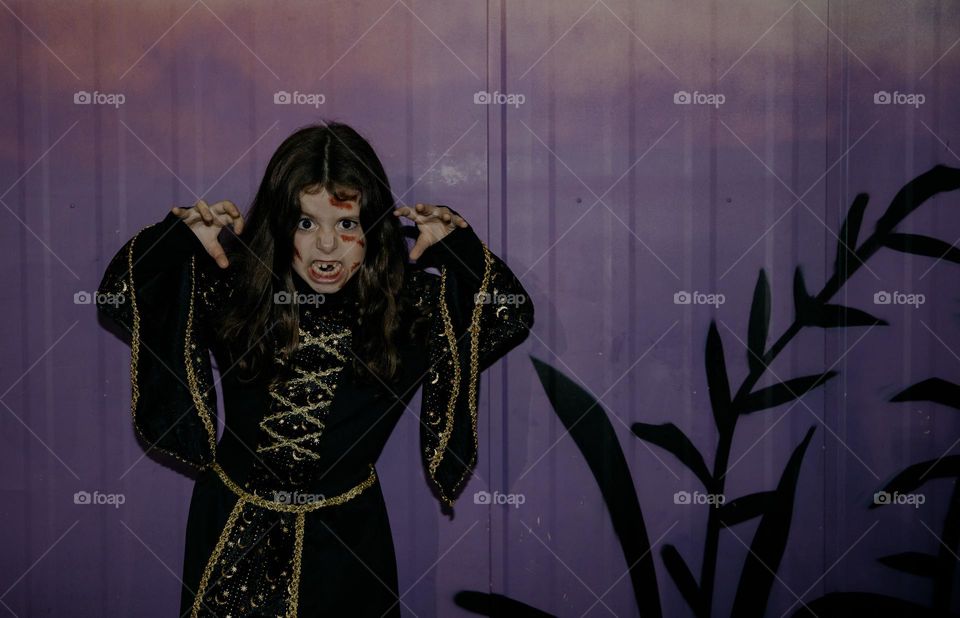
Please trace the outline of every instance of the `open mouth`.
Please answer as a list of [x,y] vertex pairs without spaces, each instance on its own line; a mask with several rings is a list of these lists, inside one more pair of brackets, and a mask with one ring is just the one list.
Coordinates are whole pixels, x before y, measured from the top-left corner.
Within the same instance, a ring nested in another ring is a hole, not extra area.
[[312,279],[318,282],[327,283],[335,281],[340,277],[343,268],[341,262],[337,261],[318,260],[312,262],[308,270]]

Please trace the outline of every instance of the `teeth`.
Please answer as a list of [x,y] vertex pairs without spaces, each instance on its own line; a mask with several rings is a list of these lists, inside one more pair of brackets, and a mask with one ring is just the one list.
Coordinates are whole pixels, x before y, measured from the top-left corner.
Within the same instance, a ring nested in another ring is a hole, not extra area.
[[310,268],[315,272],[322,275],[330,275],[338,272],[341,267],[340,262],[326,262],[316,261],[311,264]]

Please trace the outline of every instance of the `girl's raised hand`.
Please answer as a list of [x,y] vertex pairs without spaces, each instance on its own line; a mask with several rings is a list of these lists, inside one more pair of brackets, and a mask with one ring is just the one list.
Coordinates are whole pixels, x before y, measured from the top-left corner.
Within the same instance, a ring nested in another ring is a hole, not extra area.
[[437,242],[457,227],[465,228],[469,226],[463,218],[453,213],[445,206],[417,203],[414,209],[405,206],[398,208],[393,211],[394,216],[404,216],[415,223],[419,231],[419,235],[410,252],[410,259],[415,260],[419,258],[427,248]]
[[218,240],[219,231],[228,225],[232,225],[234,233],[241,234],[243,227],[243,219],[237,206],[231,202],[226,200],[218,202],[209,207],[204,200],[198,200],[194,206],[189,208],[173,207],[171,212],[183,220],[200,240],[208,253],[222,269],[230,265],[224,250]]

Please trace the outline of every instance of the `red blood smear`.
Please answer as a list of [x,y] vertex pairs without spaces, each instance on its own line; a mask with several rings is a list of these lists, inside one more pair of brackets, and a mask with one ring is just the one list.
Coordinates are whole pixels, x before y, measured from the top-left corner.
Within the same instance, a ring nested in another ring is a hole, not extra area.
[[353,235],[341,234],[341,236],[340,237],[342,241],[347,242],[353,242],[357,240],[357,236]]
[[357,240],[359,247],[365,247],[365,240],[361,238]]
[[335,196],[330,196],[329,201],[330,205],[334,206],[334,207],[346,210],[353,210],[353,204],[348,201],[339,199]]

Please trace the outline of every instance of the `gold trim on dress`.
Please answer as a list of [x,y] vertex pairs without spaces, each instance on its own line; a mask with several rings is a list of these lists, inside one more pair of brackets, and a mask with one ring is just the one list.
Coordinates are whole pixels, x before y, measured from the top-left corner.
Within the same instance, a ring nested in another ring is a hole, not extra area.
[[[268,389],[271,400],[271,412],[260,420],[259,427],[268,437],[265,444],[257,445],[257,453],[275,451],[289,451],[289,456],[296,461],[307,459],[317,460],[321,457],[311,446],[316,446],[322,437],[325,426],[324,419],[332,404],[339,373],[343,370],[345,357],[335,346],[350,335],[350,329],[314,335],[300,328],[298,350],[314,349],[337,360],[341,363],[325,369],[314,370],[291,364],[294,375],[285,377],[283,385],[273,384]],[[292,426],[295,431],[302,422],[304,434],[294,437],[287,435],[287,429]],[[307,385],[318,390],[312,393],[301,385]]]
[[430,472],[433,477],[438,467],[441,462],[452,432],[454,420],[454,414],[459,392],[461,372],[457,347],[457,341],[452,324],[446,299],[447,268],[444,266],[442,270],[439,297],[440,309],[453,369],[451,392],[448,402],[444,428],[437,436],[438,443],[433,452],[429,467]]
[[[195,256],[190,257],[190,294],[184,350],[185,364],[189,388],[196,408],[207,431],[209,445],[211,454],[216,452],[217,439],[216,430],[212,420],[212,414],[206,407],[199,385],[199,381],[194,368],[191,352],[196,347],[193,341],[193,329],[195,286]],[[206,353],[205,349],[202,353]]]
[[325,497],[305,504],[286,504],[273,501],[249,492],[238,485],[232,480],[218,463],[214,461],[210,465],[224,484],[228,488],[243,500],[269,510],[285,512],[303,513],[329,506],[334,506],[342,504],[355,497],[374,484],[377,480],[376,471],[373,464],[369,464],[370,472],[367,478],[345,492],[329,498]]
[[290,596],[288,605],[287,618],[296,618],[297,614],[299,599],[299,589],[302,559],[303,543],[305,528],[305,519],[306,515],[303,511],[296,514],[295,531],[294,552],[292,570],[293,571],[290,586]]
[[271,501],[244,490],[231,479],[218,463],[214,461],[210,465],[227,488],[237,495],[237,500],[220,534],[217,542],[206,564],[191,610],[191,618],[196,618],[208,588],[210,577],[227,543],[238,518],[243,519],[243,509],[248,504],[274,511],[296,513],[292,576],[288,590],[288,606],[286,614],[287,618],[295,618],[297,614],[302,561],[303,543],[305,533],[306,513],[323,507],[340,505],[352,499],[374,484],[377,478],[373,464],[369,464],[370,474],[366,479],[350,489],[330,498],[325,498],[306,504],[289,505]]
[[[479,290],[474,296],[474,305],[468,330],[471,334],[470,347],[470,372],[468,380],[468,408],[470,413],[473,444],[470,461],[466,463],[466,472],[450,490],[451,495],[455,494],[468,476],[477,459],[478,443],[477,387],[478,381],[480,320],[483,304],[476,300],[485,296],[489,284],[492,267],[492,256],[486,244],[481,241],[484,257],[484,272]],[[448,404],[445,428],[439,436],[438,446],[426,452],[431,457],[429,469],[432,479],[436,480],[436,470],[444,457],[454,421],[454,413],[459,395],[461,372],[460,361],[446,299],[446,265],[441,272],[440,306],[446,336],[454,362],[454,371],[452,391]],[[456,499],[446,495],[441,484],[435,482],[442,499],[447,504],[452,507]]]
[[[150,448],[166,454],[188,465],[201,470],[206,469],[206,464],[190,461],[177,452],[162,447],[145,435],[137,422],[136,415],[140,394],[138,378],[138,367],[140,355],[140,315],[137,305],[134,278],[134,248],[136,240],[142,232],[152,226],[148,226],[136,233],[129,243],[127,253],[127,285],[129,291],[132,316],[131,339],[131,363],[130,367],[131,383],[131,416],[135,432],[145,442],[150,444]],[[189,344],[187,350],[187,359],[189,359]],[[192,284],[192,270],[191,273],[191,290],[193,289]],[[191,295],[191,309],[192,307],[192,293]]]
[[191,618],[197,618],[209,580],[214,568],[217,563],[237,519],[241,513],[246,501],[242,499],[238,499],[231,512],[223,528],[212,553],[206,565],[197,591],[191,609]]

